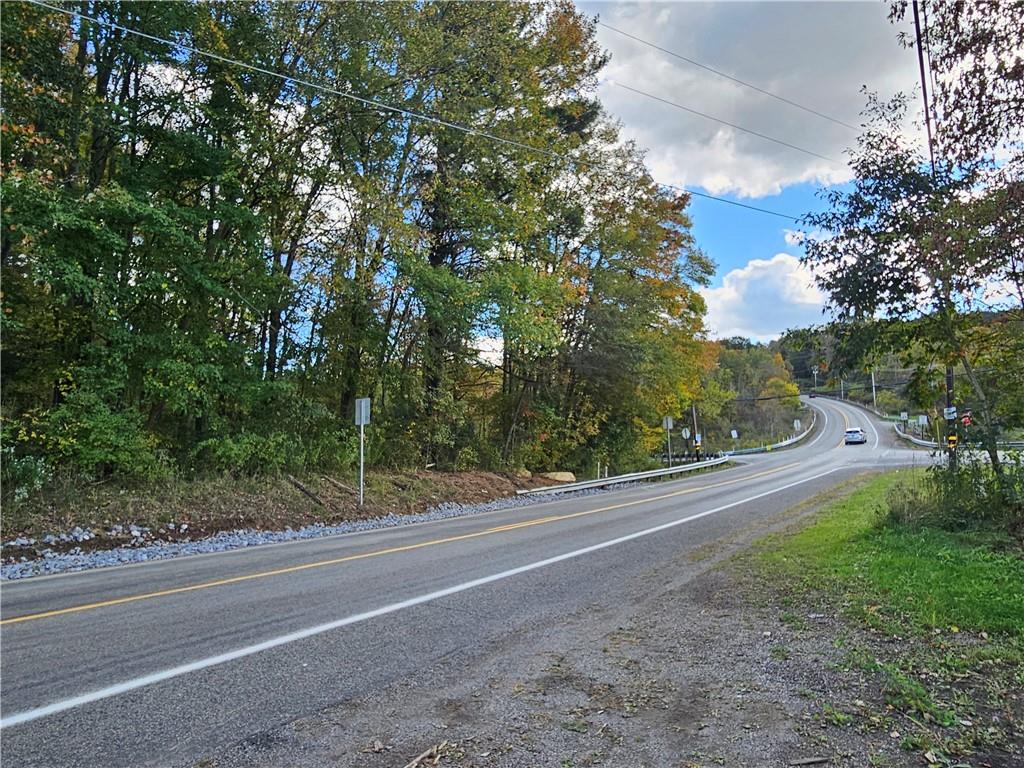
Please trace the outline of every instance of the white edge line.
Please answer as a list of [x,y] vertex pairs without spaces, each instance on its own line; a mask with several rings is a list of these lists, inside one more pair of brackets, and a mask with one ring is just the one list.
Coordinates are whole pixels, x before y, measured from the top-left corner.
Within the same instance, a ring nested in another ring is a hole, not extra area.
[[25,723],[201,670],[226,663],[340,628],[372,619],[485,585],[643,537],[783,491],[844,469],[839,467],[755,495],[683,518],[620,537],[514,568],[364,612],[276,637],[265,641],[136,678],[8,716],[0,721],[0,729]]
[[828,419],[827,410],[819,406],[811,406],[816,408],[824,417],[824,421],[820,432],[816,438],[805,446],[805,448],[810,448],[820,440],[824,435],[828,425]]
[[877,451],[879,447],[880,439],[880,434],[878,430],[873,422],[872,418],[868,417],[868,423],[875,435],[874,445],[872,450]]

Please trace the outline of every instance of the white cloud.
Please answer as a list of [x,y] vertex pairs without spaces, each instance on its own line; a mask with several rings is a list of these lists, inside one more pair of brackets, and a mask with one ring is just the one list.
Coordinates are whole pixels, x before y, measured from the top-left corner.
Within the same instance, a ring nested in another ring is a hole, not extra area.
[[805,240],[805,234],[802,230],[783,229],[784,239],[787,244],[791,246],[798,246]]
[[[607,110],[623,123],[623,135],[649,150],[648,163],[656,179],[675,184],[700,186],[715,194],[732,193],[747,198],[779,193],[784,187],[803,182],[836,184],[852,178],[843,150],[854,142],[858,132],[800,110],[599,26],[598,41],[613,54],[598,93]],[[914,87],[918,71],[913,52],[898,45],[896,28],[888,22],[885,3],[772,3],[580,3],[585,12],[599,15],[601,21],[856,126],[865,100],[859,89],[865,84],[885,96]],[[840,161],[823,160],[663,104],[620,87],[631,86]]]
[[787,245],[794,247],[799,247],[808,241],[814,241],[823,239],[827,237],[826,233],[822,230],[816,229],[809,231],[798,229],[794,229],[782,228],[783,238]]
[[814,284],[812,273],[794,255],[779,253],[767,260],[761,259],[752,260],[744,267],[726,273],[721,287],[701,290],[708,307],[707,323],[712,336],[719,338],[742,336],[765,342],[777,337],[787,329],[806,326],[822,322],[825,296]]
[[502,365],[504,350],[503,338],[496,336],[477,336],[473,342],[472,347],[477,354],[480,360],[487,364],[494,366]]

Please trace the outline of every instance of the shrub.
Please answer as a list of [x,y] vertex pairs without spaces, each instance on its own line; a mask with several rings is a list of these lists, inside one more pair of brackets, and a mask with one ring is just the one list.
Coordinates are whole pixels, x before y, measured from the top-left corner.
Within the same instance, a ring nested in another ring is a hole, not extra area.
[[885,414],[898,414],[903,410],[907,410],[904,401],[897,395],[890,391],[883,390],[877,393],[876,401],[878,410]]
[[0,454],[0,486],[3,490],[4,505],[21,503],[37,492],[43,489],[52,479],[52,468],[45,458],[31,455],[17,456],[13,447],[6,445]]
[[45,456],[55,465],[62,465],[88,477],[112,475],[129,479],[156,479],[167,475],[170,469],[157,452],[157,438],[145,430],[141,415],[135,410],[113,408],[96,393],[85,388],[69,391],[59,404],[41,414],[29,414],[18,432],[17,439],[26,454]]
[[1024,460],[1019,453],[1009,454],[1003,463],[1001,476],[997,476],[987,461],[979,455],[965,452],[955,473],[943,466],[932,467],[923,475],[917,474],[915,479],[897,484],[888,495],[889,519],[895,522],[916,527],[929,526],[950,530],[964,530],[983,527],[996,528],[1012,532],[1021,532],[1024,527]]

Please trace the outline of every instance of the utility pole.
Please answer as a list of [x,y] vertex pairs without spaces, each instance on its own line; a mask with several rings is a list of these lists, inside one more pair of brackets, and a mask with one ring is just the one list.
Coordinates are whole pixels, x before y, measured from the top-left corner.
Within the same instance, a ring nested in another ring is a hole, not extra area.
[[871,373],[872,396],[873,402],[873,407],[877,412],[877,401],[876,392],[875,373],[873,367]]
[[841,377],[840,380],[840,385],[841,393],[840,391],[841,396],[840,399],[843,400],[845,399],[844,385],[844,381]]
[[[924,43],[921,31],[919,4],[918,0],[913,0],[912,5],[917,49],[927,136],[931,167],[931,175],[934,183],[936,176],[936,171],[933,139],[931,125],[931,115],[928,98]],[[951,471],[955,472],[957,468],[956,439],[956,419],[946,419],[946,429],[948,460]],[[954,398],[954,371],[952,365],[947,365],[945,378],[946,388],[946,409],[952,409]],[[943,307],[943,311],[949,311],[948,298]]]

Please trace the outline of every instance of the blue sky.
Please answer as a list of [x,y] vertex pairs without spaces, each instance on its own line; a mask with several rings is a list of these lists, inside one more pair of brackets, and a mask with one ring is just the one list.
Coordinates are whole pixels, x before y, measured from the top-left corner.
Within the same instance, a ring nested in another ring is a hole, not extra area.
[[[865,86],[885,98],[914,87],[917,76],[916,56],[897,42],[900,30],[888,21],[888,5],[881,2],[580,2],[580,9],[599,20],[596,37],[612,58],[600,75],[597,93],[608,114],[620,123],[622,136],[646,150],[647,165],[655,180],[798,216],[823,206],[815,194],[820,188],[846,184],[853,178],[844,151],[856,141]],[[813,276],[799,263],[800,247],[785,240],[785,230],[799,227],[783,219],[695,197],[690,208],[698,244],[719,266],[712,285],[703,291],[708,307],[707,326],[712,337],[739,335],[766,341],[793,327],[821,322],[825,297],[814,287]],[[661,51],[671,51],[818,112],[812,113]],[[710,119],[657,101],[664,98],[718,119]],[[777,142],[740,130],[736,126],[769,136]],[[657,98],[642,97],[637,89]]]
[[[719,266],[712,287],[721,287],[723,275],[732,270],[743,267],[752,259],[768,258],[782,251],[799,257],[801,248],[785,243],[784,230],[799,229],[797,224],[780,218],[742,209],[715,201],[694,197],[690,209],[694,224],[693,231],[702,250]],[[796,216],[824,209],[823,202],[815,195],[822,185],[802,183],[787,187],[779,194],[755,199],[741,198],[726,193],[720,196],[741,202]]]

